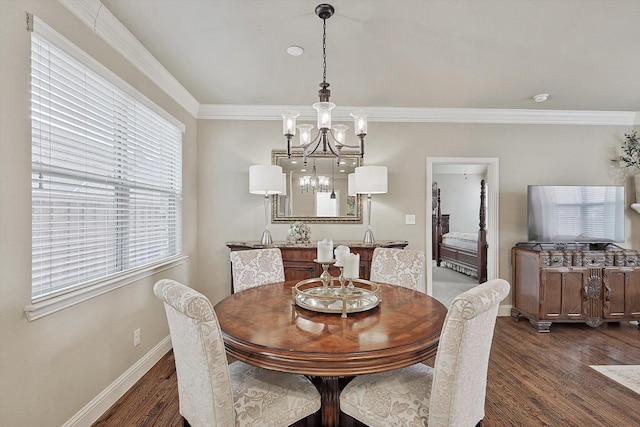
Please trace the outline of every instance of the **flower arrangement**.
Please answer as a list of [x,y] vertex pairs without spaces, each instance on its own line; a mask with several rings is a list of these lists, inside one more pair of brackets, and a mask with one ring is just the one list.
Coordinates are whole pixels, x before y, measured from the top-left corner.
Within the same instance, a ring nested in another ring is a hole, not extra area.
[[288,243],[309,243],[311,236],[311,231],[308,225],[303,223],[299,221],[296,221],[289,226],[289,231],[287,239]]
[[613,160],[620,165],[627,168],[634,168],[640,170],[640,143],[638,140],[637,132],[635,130],[630,133],[625,135],[625,140],[621,146],[623,153],[618,158]]

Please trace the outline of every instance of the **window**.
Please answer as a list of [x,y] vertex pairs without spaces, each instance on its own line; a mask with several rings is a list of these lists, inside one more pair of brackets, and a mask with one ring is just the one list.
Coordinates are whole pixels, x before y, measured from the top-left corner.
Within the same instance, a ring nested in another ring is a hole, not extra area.
[[32,157],[32,303],[102,282],[119,274],[159,263],[181,254],[181,192],[181,129],[141,95],[41,22],[37,20],[31,43]]

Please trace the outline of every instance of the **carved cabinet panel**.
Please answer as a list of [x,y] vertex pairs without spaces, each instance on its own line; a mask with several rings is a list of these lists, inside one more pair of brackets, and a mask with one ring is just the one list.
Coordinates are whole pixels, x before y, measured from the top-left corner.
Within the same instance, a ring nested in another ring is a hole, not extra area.
[[582,291],[586,273],[586,269],[543,269],[541,272],[541,283],[540,316],[545,319],[556,320],[579,319],[585,318],[585,308],[583,304],[584,300]]
[[606,268],[604,272],[604,301],[603,314],[605,318],[612,319],[620,319],[631,318],[640,319],[640,269],[636,268]]

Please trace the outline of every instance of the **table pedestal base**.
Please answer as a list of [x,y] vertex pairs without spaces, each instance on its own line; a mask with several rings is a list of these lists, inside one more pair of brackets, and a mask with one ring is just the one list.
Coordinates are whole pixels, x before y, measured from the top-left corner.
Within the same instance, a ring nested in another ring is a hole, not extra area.
[[339,400],[340,390],[340,384],[339,377],[320,377],[320,384],[321,406],[321,412],[322,426],[327,427],[338,426],[340,418]]

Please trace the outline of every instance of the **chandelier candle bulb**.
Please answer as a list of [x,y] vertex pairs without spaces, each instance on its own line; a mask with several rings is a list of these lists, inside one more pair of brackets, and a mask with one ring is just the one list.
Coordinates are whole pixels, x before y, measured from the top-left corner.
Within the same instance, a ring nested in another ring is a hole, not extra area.
[[311,143],[311,131],[314,127],[313,125],[307,124],[302,124],[297,126],[300,132],[299,140],[300,146],[305,146]]
[[344,255],[343,260],[344,265],[343,272],[344,277],[348,279],[355,279],[359,278],[359,274],[360,254],[355,254],[349,253]]
[[362,110],[358,110],[349,114],[354,118],[355,134],[358,136],[362,135],[366,135],[367,131],[367,113]]
[[331,239],[326,238],[321,241],[318,241],[317,246],[317,261],[322,262],[333,261],[333,243]]
[[313,104],[313,108],[317,110],[317,125],[319,129],[331,129],[331,121],[332,123],[331,111],[335,108],[335,104],[331,102],[319,102]]
[[344,145],[346,131],[348,130],[348,126],[339,124],[333,126],[333,133],[336,144],[338,146]]
[[339,245],[335,250],[334,252],[336,261],[335,266],[340,267],[344,267],[344,259],[345,255],[349,254],[351,249],[347,246],[343,245]]
[[286,137],[288,135],[295,136],[296,130],[296,120],[298,116],[299,118],[299,113],[295,111],[287,110],[282,112],[283,122],[283,133]]

